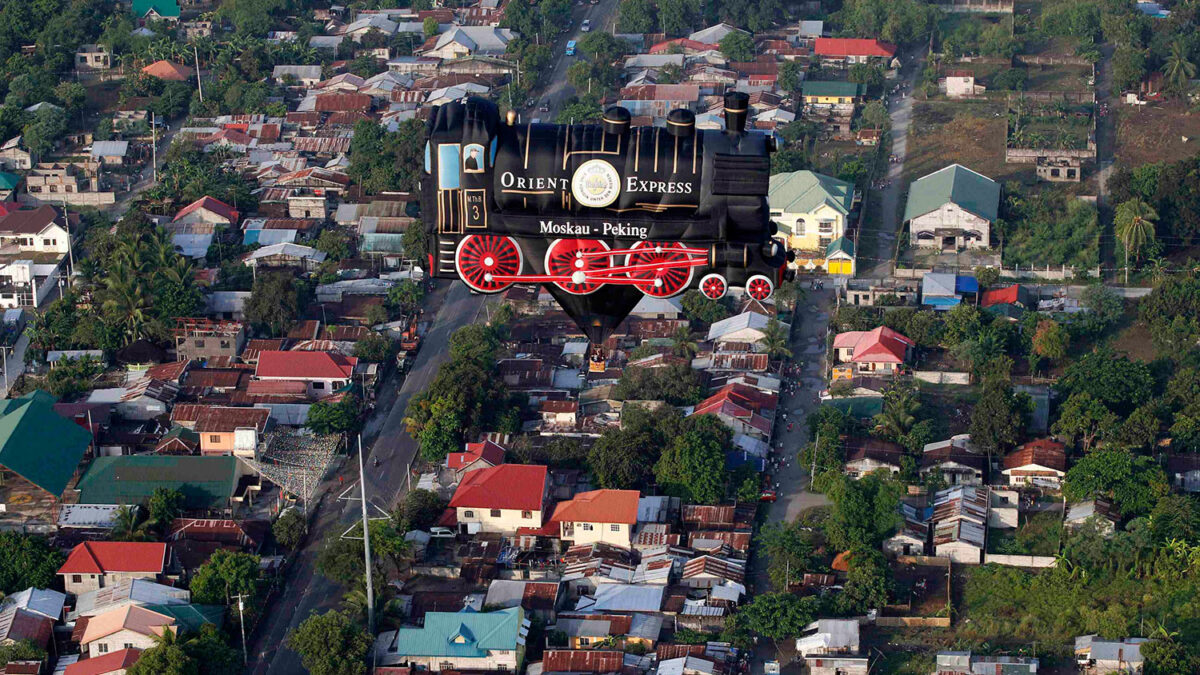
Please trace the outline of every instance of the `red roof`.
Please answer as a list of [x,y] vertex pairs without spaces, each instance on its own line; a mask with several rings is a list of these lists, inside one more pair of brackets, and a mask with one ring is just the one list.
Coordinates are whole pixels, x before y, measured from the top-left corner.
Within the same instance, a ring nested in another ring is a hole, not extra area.
[[834,349],[843,348],[852,350],[851,363],[904,363],[908,347],[916,346],[914,342],[900,333],[885,326],[881,326],[869,331],[852,331],[838,334],[834,341]]
[[111,542],[98,541],[81,543],[72,550],[67,560],[58,570],[58,574],[103,574],[111,572],[150,572],[159,573],[163,571],[167,554],[166,544],[150,542]]
[[506,450],[492,441],[485,441],[480,443],[468,443],[464,452],[449,453],[447,457],[447,466],[453,470],[459,470],[481,459],[494,467],[504,463]]
[[705,43],[687,38],[679,38],[668,40],[655,44],[650,48],[649,53],[652,54],[669,53],[672,46],[677,45],[684,50],[706,51],[713,50],[719,50],[719,45]]
[[997,289],[993,289],[985,291],[981,299],[981,306],[986,307],[1003,304],[1018,304],[1020,284],[1014,284],[1008,287]]
[[187,67],[165,60],[160,60],[143,68],[142,72],[146,74],[163,80],[186,81],[189,79],[191,72]]
[[622,651],[584,649],[579,650],[547,649],[543,655],[543,672],[605,673],[617,673],[622,671],[624,655]]
[[1007,471],[1031,465],[1037,465],[1045,467],[1061,472],[1065,472],[1067,467],[1065,445],[1051,438],[1043,438],[1026,443],[1004,458],[1004,466]]
[[204,196],[185,207],[178,212],[172,221],[177,221],[186,216],[198,210],[203,209],[207,210],[225,219],[231,224],[236,224],[238,221],[238,212],[232,207],[210,196]]
[[355,93],[331,93],[317,96],[315,103],[316,112],[369,111],[372,103],[370,95]]
[[547,474],[547,466],[535,465],[502,464],[468,473],[460,483],[449,505],[454,508],[465,507],[530,511],[541,511]]
[[76,662],[66,667],[63,675],[102,675],[131,667],[140,658],[141,650],[137,649],[123,649],[114,652]]
[[637,513],[640,494],[638,490],[625,490],[604,489],[579,493],[571,500],[558,503],[550,520],[560,522],[623,523],[634,525],[637,521]]
[[352,377],[358,358],[345,356],[335,352],[307,351],[263,351],[259,355],[255,374],[261,378],[300,379],[348,379]]
[[832,56],[839,57],[854,56],[885,57],[892,58],[896,52],[896,46],[874,39],[822,38],[817,38],[815,42],[814,53],[820,56]]

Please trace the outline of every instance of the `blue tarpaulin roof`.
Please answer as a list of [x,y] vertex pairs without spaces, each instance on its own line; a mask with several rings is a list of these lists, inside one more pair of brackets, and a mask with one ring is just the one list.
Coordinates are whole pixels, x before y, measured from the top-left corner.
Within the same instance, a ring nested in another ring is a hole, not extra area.
[[977,279],[972,276],[957,276],[955,285],[957,293],[977,293],[979,289]]
[[742,451],[727,452],[726,461],[726,470],[734,470],[748,464],[756,471],[761,472],[765,470],[765,460],[761,458]]
[[935,296],[935,297],[926,297],[923,304],[931,307],[948,309],[961,303],[961,298],[957,297],[947,297]]

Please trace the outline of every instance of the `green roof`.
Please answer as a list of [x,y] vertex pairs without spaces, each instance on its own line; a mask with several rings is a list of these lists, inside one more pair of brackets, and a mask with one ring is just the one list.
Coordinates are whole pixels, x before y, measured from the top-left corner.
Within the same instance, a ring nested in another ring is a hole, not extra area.
[[152,604],[143,606],[146,609],[175,619],[184,632],[199,632],[202,626],[206,624],[214,624],[219,628],[223,623],[225,607],[217,605],[182,604],[167,605]]
[[425,615],[423,628],[399,628],[396,640],[396,653],[401,656],[484,658],[489,650],[515,650],[524,642],[520,634],[524,620],[523,611],[520,606],[496,611],[482,613],[469,610],[454,612],[429,612]]
[[20,176],[12,173],[4,172],[0,171],[0,189],[7,190],[14,190],[19,185],[21,178]]
[[853,242],[848,238],[843,236],[836,239],[829,244],[825,252],[825,257],[828,258],[834,254],[839,252],[847,255],[852,258],[854,257],[854,247]]
[[143,17],[152,10],[159,15],[163,17],[178,18],[181,14],[181,10],[177,0],[132,0],[132,10],[137,17]]
[[996,221],[1001,189],[999,183],[958,164],[955,164],[923,177],[911,184],[903,220],[907,221],[936,210],[945,204],[951,202],[969,212],[989,221]]
[[883,397],[859,396],[861,397],[852,397],[834,398],[823,403],[834,407],[849,415],[858,419],[868,419],[881,413],[883,408]]
[[228,506],[229,499],[234,493],[239,480],[238,460],[230,456],[199,456],[140,455],[97,457],[79,482],[80,504],[129,504],[146,502],[157,487],[179,490],[184,496],[186,509],[222,509]]
[[824,203],[844,215],[848,215],[853,205],[854,185],[836,178],[806,170],[772,175],[769,180],[768,200],[770,209],[782,211],[786,213],[811,213]]
[[0,464],[57,498],[61,496],[92,441],[92,435],[80,426],[56,413],[52,406],[57,400],[45,391],[36,390],[17,398],[0,401]]
[[180,425],[174,426],[160,438],[160,444],[164,441],[178,439],[194,444],[199,444],[201,439],[199,433],[193,430],[187,428]]
[[855,97],[861,95],[863,90],[863,85],[851,82],[835,81],[811,81],[807,80],[802,83],[802,93],[806,96],[849,97]]

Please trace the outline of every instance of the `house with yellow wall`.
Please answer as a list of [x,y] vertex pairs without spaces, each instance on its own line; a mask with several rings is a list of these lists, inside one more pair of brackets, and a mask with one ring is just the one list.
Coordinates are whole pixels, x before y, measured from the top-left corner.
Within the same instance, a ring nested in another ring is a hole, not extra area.
[[802,85],[802,99],[805,105],[854,105],[861,102],[865,91],[864,85],[852,82],[834,81],[805,81]]
[[796,252],[796,259],[792,264],[793,268],[811,270],[819,268],[838,274],[852,274],[854,270],[853,247],[845,236],[856,198],[854,184],[804,169],[796,172],[776,174],[770,178],[768,197],[771,219],[776,223],[790,250]]

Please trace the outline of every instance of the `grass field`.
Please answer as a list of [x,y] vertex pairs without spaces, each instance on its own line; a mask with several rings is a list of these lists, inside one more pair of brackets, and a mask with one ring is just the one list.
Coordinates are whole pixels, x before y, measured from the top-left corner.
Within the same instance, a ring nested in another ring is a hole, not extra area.
[[913,122],[909,129],[907,152],[904,170],[904,182],[908,184],[920,177],[954,163],[958,163],[999,181],[1018,179],[1024,174],[1034,175],[1033,165],[1006,164],[1004,160],[1004,146],[1007,129],[1007,108],[1003,102],[949,102],[929,101],[914,103]]
[[1114,113],[1118,115],[1116,156],[1119,161],[1130,166],[1162,161],[1171,162],[1195,156],[1200,150],[1200,114],[1190,112],[1186,106],[1177,101],[1143,106],[1133,106],[1121,105],[1114,108]]
[[1026,88],[1030,91],[1090,91],[1093,87],[1089,80],[1092,75],[1092,68],[1083,66],[1057,65],[1030,65],[1026,67],[1028,79]]

